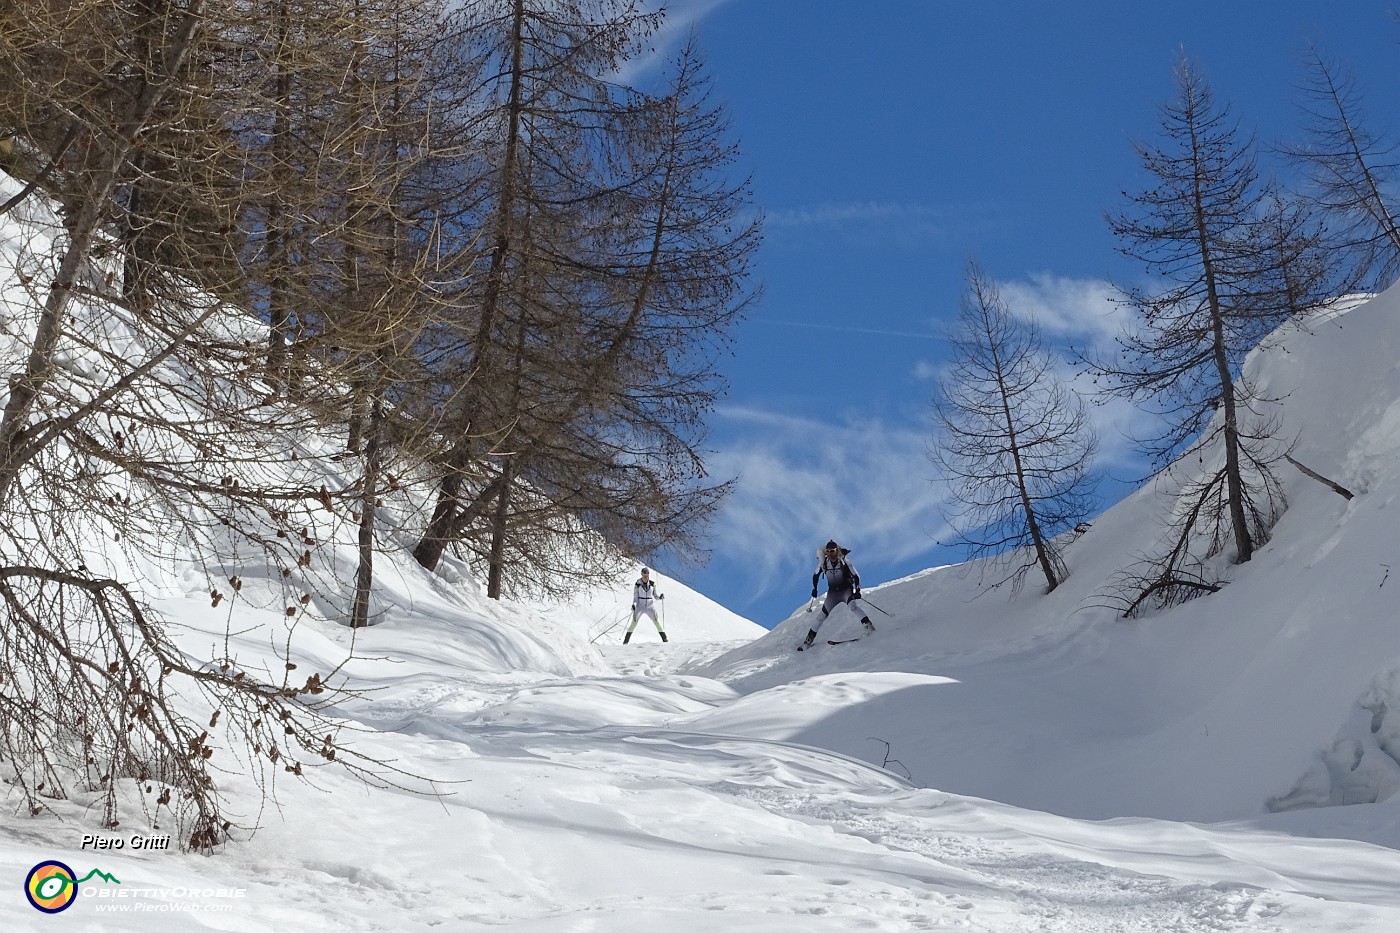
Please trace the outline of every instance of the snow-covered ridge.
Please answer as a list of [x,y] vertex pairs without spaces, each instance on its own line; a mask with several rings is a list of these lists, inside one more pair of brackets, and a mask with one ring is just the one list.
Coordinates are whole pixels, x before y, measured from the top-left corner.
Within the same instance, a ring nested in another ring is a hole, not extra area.
[[[907,687],[896,699],[867,702],[828,717],[817,686],[811,715],[761,732],[868,756],[867,735],[887,741],[918,782],[1055,812],[1095,818],[1141,815],[1200,820],[1243,818],[1273,808],[1386,799],[1399,787],[1393,731],[1400,717],[1395,671],[1400,668],[1400,621],[1390,568],[1400,566],[1392,504],[1400,490],[1400,289],[1370,300],[1352,299],[1274,333],[1247,361],[1248,371],[1269,397],[1297,461],[1356,493],[1350,501],[1285,464],[1281,468],[1289,505],[1270,541],[1249,564],[1224,567],[1229,583],[1221,592],[1139,620],[1121,620],[1105,595],[1116,572],[1149,548],[1178,477],[1162,476],[1098,517],[1066,546],[1072,577],[1051,595],[990,589],[975,565],[940,568],[866,591],[890,616],[872,613],[880,629],[874,638],[795,660],[780,653],[801,638],[810,618],[800,612],[765,638],[710,663],[704,671],[750,692],[791,684],[801,674],[898,670],[956,681]],[[838,612],[823,633],[854,631],[854,617]],[[1195,462],[1188,456],[1174,468],[1188,477]]]

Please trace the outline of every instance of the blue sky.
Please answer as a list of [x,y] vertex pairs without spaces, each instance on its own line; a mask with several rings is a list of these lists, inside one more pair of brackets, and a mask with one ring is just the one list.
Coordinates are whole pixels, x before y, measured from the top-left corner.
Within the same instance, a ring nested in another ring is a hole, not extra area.
[[[1138,274],[1119,257],[1104,217],[1143,185],[1132,142],[1155,137],[1158,107],[1173,94],[1172,67],[1181,47],[1202,67],[1220,98],[1265,144],[1295,135],[1301,50],[1310,42],[1355,70],[1375,126],[1400,103],[1400,26],[1389,14],[1394,0],[1061,0],[694,0],[670,5],[674,25],[693,23],[767,223],[756,271],[765,293],[736,333],[735,355],[720,361],[732,388],[712,419],[710,464],[716,477],[738,476],[738,488],[711,531],[712,560],[705,568],[658,566],[737,612],[770,627],[805,602],[816,548],[832,535],[847,545],[868,585],[960,559],[960,551],[943,546],[942,490],[929,460],[931,377],[946,359],[941,324],[955,314],[967,261],[976,258],[1016,310],[1036,315],[1052,338],[1083,344],[1111,338],[1117,327],[1108,284]],[[1104,450],[1105,506],[1130,491],[1144,469],[1120,434],[1134,415],[1118,404],[1097,411]]]

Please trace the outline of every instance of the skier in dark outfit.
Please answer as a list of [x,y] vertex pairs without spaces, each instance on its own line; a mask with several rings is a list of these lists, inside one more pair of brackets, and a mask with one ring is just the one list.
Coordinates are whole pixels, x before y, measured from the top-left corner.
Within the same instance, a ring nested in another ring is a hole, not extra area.
[[819,617],[808,633],[800,650],[812,645],[821,626],[836,605],[844,603],[860,615],[863,631],[867,633],[874,631],[873,624],[863,610],[853,604],[861,598],[859,574],[846,558],[849,550],[841,547],[833,540],[829,540],[822,551],[817,569],[813,574],[811,595],[814,600],[818,594],[818,582],[821,576],[826,575],[828,590]]

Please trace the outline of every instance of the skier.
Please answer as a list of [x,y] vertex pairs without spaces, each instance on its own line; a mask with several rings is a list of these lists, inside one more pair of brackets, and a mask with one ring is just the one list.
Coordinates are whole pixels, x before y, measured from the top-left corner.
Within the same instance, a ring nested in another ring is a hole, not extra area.
[[855,601],[861,599],[860,580],[859,575],[846,557],[850,550],[841,547],[833,540],[829,540],[826,545],[819,553],[819,564],[812,577],[811,598],[816,599],[818,595],[818,582],[821,576],[826,575],[828,590],[819,617],[808,633],[799,650],[803,650],[813,644],[819,629],[833,608],[838,604],[847,603],[854,612],[859,613],[864,633],[874,632],[874,625],[862,609],[854,605]]
[[635,584],[632,605],[631,623],[624,636],[623,644],[628,644],[641,616],[648,615],[656,626],[662,642],[668,641],[663,622],[658,617],[654,601],[664,599],[664,594],[657,594],[655,584],[650,578],[648,568],[642,568],[639,578]]

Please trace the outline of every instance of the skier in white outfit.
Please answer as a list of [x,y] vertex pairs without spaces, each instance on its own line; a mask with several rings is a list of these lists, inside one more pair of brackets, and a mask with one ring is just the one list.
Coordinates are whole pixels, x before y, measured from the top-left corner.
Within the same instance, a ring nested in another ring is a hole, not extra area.
[[819,616],[808,633],[799,651],[812,645],[822,624],[835,606],[844,603],[860,616],[863,632],[868,633],[874,631],[874,627],[864,610],[854,604],[861,599],[860,578],[854,567],[847,559],[848,549],[840,547],[834,540],[829,540],[820,553],[818,566],[812,577],[812,599],[818,598],[818,580],[824,575],[827,579],[828,590]]
[[654,601],[664,599],[664,594],[657,593],[655,583],[650,578],[648,568],[642,568],[639,580],[635,582],[632,604],[631,622],[624,636],[623,644],[628,644],[642,615],[648,616],[656,626],[662,643],[668,641],[663,622],[658,616]]

